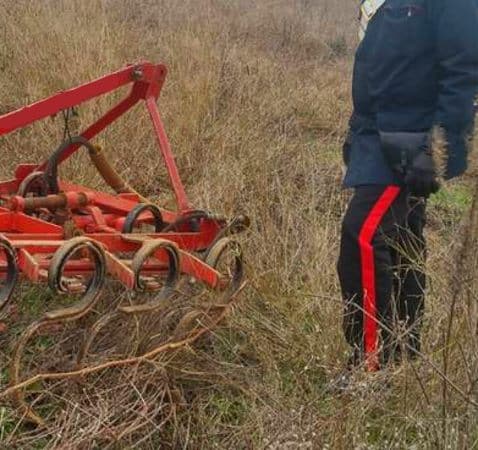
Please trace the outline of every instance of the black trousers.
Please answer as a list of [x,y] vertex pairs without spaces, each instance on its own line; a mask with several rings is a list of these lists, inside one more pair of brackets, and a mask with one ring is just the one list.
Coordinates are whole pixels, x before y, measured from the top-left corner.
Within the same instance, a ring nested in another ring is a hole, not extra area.
[[425,200],[410,197],[406,189],[396,186],[362,186],[356,188],[342,223],[341,242],[338,271],[344,302],[344,317],[343,326],[346,340],[353,349],[353,363],[365,362],[369,370],[375,370],[392,358],[397,358],[403,349],[413,355],[420,347],[420,329],[424,306],[424,294],[426,279],[423,267],[426,255],[426,248],[423,233],[425,222]]

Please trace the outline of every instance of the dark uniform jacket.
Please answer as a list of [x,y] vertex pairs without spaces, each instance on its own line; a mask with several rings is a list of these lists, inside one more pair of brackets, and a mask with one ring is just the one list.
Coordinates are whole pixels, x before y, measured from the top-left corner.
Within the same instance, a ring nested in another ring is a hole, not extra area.
[[351,119],[351,145],[345,157],[348,167],[344,182],[347,187],[374,184],[384,185],[403,182],[392,171],[386,162],[381,150],[379,131],[392,132],[412,132],[427,131],[437,124],[445,130],[448,143],[447,179],[463,173],[467,165],[467,141],[472,130],[474,119],[474,99],[478,92],[478,0],[387,0],[369,24],[366,35],[357,50],[353,76],[353,93],[354,113]]

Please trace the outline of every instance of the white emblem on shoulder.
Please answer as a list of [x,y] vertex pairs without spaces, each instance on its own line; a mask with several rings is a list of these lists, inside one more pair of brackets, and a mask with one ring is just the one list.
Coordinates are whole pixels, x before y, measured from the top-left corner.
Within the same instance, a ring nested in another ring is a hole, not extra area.
[[359,37],[361,41],[364,38],[368,25],[370,21],[380,9],[384,4],[387,0],[366,0],[362,2],[360,10],[360,18]]

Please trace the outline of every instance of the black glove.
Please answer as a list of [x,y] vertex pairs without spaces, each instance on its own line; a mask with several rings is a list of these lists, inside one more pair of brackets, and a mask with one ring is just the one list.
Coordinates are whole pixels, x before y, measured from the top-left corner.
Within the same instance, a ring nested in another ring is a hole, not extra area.
[[405,182],[409,189],[411,194],[418,197],[428,198],[432,193],[436,193],[440,187],[437,177],[436,168],[432,155],[428,149],[424,151],[420,151],[417,156],[413,159],[411,164],[407,171],[405,178]]

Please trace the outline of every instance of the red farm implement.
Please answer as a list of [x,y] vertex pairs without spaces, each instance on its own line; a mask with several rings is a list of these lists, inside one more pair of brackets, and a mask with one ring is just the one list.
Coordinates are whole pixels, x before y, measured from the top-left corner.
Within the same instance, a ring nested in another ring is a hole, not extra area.
[[[157,106],[157,101],[166,76],[166,66],[147,63],[133,65],[78,87],[60,93],[0,117],[0,136],[75,107],[84,102],[131,84],[130,94],[77,136],[68,138],[46,160],[33,164],[22,164],[17,167],[13,179],[0,183],[0,269],[2,285],[0,291],[0,318],[8,323],[13,310],[13,291],[19,279],[47,284],[52,291],[63,295],[62,307],[43,312],[21,330],[9,359],[9,387],[0,392],[0,397],[11,396],[26,418],[39,424],[43,422],[29,401],[28,386],[40,380],[54,379],[147,359],[161,352],[189,343],[219,323],[232,306],[242,286],[243,270],[240,246],[231,236],[248,227],[247,218],[239,216],[229,220],[202,210],[192,209],[185,193]],[[145,102],[177,205],[176,211],[167,210],[140,195],[126,183],[109,162],[99,146],[93,143],[94,138],[139,102]],[[72,364],[53,373],[35,373],[29,361],[28,345],[38,336],[72,324],[81,331]],[[111,353],[99,362],[93,358],[94,349],[98,355],[102,346],[97,343],[110,325],[119,320],[135,320],[139,317],[161,317],[162,335],[126,354]],[[93,164],[114,193],[103,192],[62,180],[57,176],[60,164],[80,150],[87,151]],[[142,293],[98,309],[100,295],[109,277],[124,285],[123,291]],[[197,301],[204,291],[208,291],[208,301]],[[95,313],[94,320],[84,320]]]

